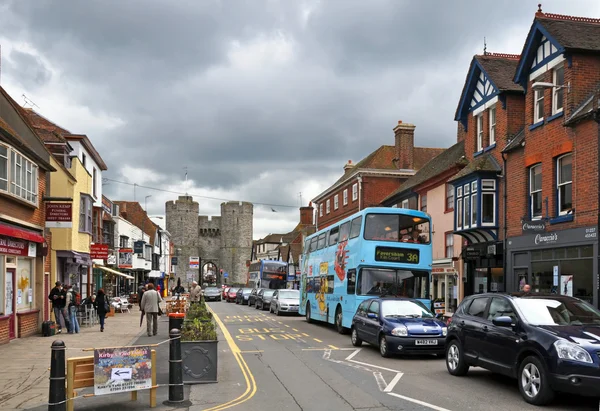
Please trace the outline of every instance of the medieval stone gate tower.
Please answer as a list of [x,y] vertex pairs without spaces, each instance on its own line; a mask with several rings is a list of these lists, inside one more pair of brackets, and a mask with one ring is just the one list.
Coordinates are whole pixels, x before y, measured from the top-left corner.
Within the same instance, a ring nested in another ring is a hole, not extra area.
[[[209,263],[214,264],[217,268],[217,285],[224,282],[220,275],[220,270],[228,273],[227,283],[245,284],[247,272],[246,260],[251,259],[253,227],[253,204],[245,202],[231,202],[221,203],[221,216],[199,216],[199,203],[193,200],[192,196],[179,196],[177,201],[170,201],[166,203],[166,227],[171,235],[178,261],[174,269],[177,277],[181,279],[182,284],[187,284],[187,273],[192,271],[194,279],[198,280],[203,266]],[[200,269],[190,268],[189,261],[191,257],[200,257]]]

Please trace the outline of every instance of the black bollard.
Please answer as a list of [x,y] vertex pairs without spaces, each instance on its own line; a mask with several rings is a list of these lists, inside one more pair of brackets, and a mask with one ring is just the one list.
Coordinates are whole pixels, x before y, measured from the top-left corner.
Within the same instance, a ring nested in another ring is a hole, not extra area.
[[49,395],[49,402],[48,411],[66,411],[66,388],[65,383],[66,378],[65,357],[65,344],[62,340],[57,340],[52,343],[51,350],[50,378]]
[[169,370],[169,402],[173,403],[184,402],[183,378],[183,374],[181,350],[181,331],[178,329],[171,329],[169,335],[170,339]]

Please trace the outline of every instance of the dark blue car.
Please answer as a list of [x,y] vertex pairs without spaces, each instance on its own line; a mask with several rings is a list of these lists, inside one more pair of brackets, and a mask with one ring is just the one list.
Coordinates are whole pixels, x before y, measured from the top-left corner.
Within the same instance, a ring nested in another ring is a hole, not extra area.
[[446,324],[436,319],[434,314],[419,301],[407,298],[390,298],[382,297],[363,301],[358,308],[352,322],[351,331],[351,338],[353,346],[360,346],[363,341],[379,347],[380,353],[383,357],[388,357],[394,354],[433,354],[440,355],[444,354],[447,329]]
[[568,296],[531,294],[509,295],[491,293],[471,296],[464,299],[454,314],[448,330],[446,362],[449,373],[456,376],[465,376],[470,366],[476,366],[517,379],[521,394],[528,403],[542,405],[552,401],[555,391],[596,397],[600,397],[600,311],[585,301]]

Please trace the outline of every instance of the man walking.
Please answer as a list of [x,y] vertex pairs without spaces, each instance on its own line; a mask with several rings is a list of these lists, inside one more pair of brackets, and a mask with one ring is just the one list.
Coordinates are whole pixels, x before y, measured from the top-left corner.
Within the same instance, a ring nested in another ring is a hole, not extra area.
[[162,300],[161,296],[158,293],[154,288],[154,284],[148,282],[147,286],[147,290],[143,294],[140,306],[145,313],[147,321],[147,332],[148,336],[157,335],[158,327],[158,318],[159,304]]
[[51,291],[48,297],[52,304],[55,320],[59,329],[58,328],[58,333],[62,333],[62,328],[66,327],[69,332],[69,323],[67,311],[66,306],[66,291],[64,290],[61,282],[57,281],[54,288]]
[[196,303],[200,302],[201,297],[202,293],[202,288],[198,285],[197,281],[193,281],[190,293],[190,300],[192,303]]

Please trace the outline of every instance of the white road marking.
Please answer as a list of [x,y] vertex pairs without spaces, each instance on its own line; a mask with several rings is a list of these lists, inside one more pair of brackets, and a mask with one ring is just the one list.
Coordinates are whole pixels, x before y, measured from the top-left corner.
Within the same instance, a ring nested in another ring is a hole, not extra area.
[[397,373],[389,384],[387,384],[387,387],[383,391],[388,393],[392,391],[395,386],[399,381],[403,374],[401,373]]
[[433,409],[437,411],[452,411],[426,402],[415,399],[398,394],[394,393],[389,393],[387,394],[416,404],[417,404]]
[[377,371],[376,371],[372,373],[374,374],[373,375],[381,392],[385,392],[387,385],[381,373]]

